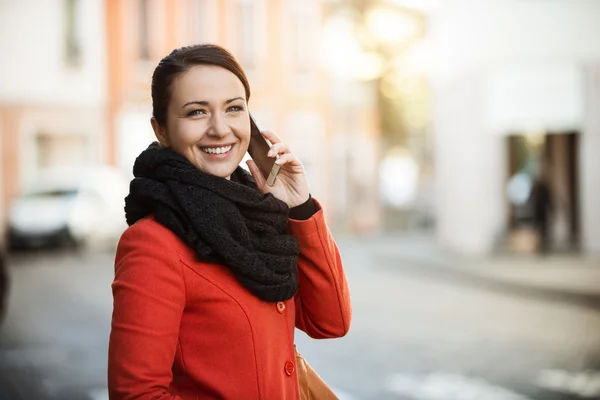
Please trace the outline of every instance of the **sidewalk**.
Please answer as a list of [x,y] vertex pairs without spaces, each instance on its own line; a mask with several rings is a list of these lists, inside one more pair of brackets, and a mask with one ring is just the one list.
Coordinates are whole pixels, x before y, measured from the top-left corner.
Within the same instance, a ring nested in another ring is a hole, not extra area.
[[551,255],[546,257],[526,256],[501,256],[490,258],[480,264],[474,261],[470,262],[468,268],[475,270],[491,279],[517,283],[542,289],[546,289],[576,293],[581,295],[600,296],[600,260],[574,255]]
[[589,258],[579,255],[566,255],[560,254],[541,257],[534,255],[502,255],[474,258],[468,258],[442,251],[437,247],[433,236],[409,234],[398,234],[385,236],[349,239],[349,245],[364,248],[370,256],[395,269],[432,278],[450,279],[466,284],[472,284],[517,295],[532,296],[565,302],[571,302],[600,310],[600,258]]

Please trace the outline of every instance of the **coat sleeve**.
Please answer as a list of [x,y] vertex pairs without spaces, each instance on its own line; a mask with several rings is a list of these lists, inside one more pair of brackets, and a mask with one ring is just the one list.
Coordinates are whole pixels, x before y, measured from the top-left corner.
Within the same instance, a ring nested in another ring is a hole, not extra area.
[[296,310],[295,320],[296,327],[314,338],[332,338],[344,336],[348,332],[351,319],[351,306],[349,290],[340,255],[338,248],[326,224],[320,204],[315,200],[318,211],[309,219],[303,221],[289,220],[288,230],[297,240],[300,246],[300,254],[298,262],[299,288],[295,298]]
[[125,231],[118,245],[115,262],[115,277],[112,286],[114,302],[109,347],[108,370],[108,382],[109,396],[111,400],[149,399],[158,400],[179,400],[180,398],[169,393],[169,387],[172,380],[172,369],[178,341],[180,321],[185,304],[185,289],[181,266],[176,255],[166,246],[163,227],[149,220],[141,220]]

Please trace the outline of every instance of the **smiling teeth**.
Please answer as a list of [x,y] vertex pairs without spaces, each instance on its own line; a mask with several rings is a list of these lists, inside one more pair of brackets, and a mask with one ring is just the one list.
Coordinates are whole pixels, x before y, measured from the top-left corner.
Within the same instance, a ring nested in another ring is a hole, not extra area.
[[232,147],[232,145],[229,145],[229,146],[214,148],[201,148],[205,153],[212,154],[221,154],[226,153],[230,151]]

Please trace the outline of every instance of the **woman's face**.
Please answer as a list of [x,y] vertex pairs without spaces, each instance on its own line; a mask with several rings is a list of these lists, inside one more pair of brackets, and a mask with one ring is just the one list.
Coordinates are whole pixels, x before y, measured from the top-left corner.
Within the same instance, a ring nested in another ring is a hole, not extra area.
[[248,148],[250,136],[250,123],[244,86],[235,74],[221,67],[203,65],[194,67],[178,76],[172,83],[172,95],[167,112],[167,122],[166,127],[159,126],[156,120],[152,118],[152,125],[156,135],[161,144],[170,148],[185,158],[202,171],[219,177],[228,178],[240,163]]

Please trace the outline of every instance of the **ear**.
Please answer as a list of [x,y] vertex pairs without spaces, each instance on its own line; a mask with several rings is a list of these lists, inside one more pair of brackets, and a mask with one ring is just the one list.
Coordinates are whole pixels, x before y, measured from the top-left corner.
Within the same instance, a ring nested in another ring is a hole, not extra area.
[[161,146],[165,147],[169,147],[169,143],[168,138],[166,131],[166,129],[159,124],[155,117],[152,117],[150,122],[151,122],[152,127],[156,137]]

